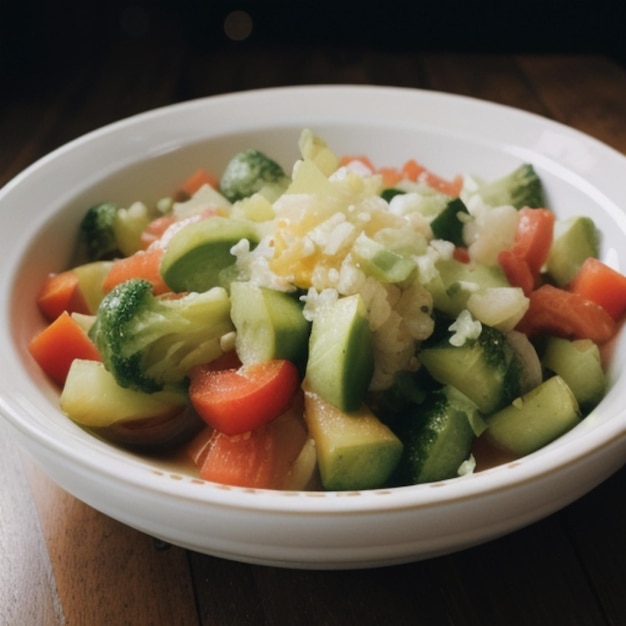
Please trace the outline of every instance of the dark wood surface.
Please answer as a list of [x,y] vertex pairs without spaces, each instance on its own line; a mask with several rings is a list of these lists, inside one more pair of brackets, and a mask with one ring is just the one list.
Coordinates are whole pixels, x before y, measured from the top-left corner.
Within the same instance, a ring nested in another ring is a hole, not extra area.
[[[0,422],[0,622],[3,626],[78,625],[332,625],[414,624],[468,626],[563,625],[618,626],[626,622],[626,468],[592,492],[560,512],[521,531],[464,552],[417,563],[382,569],[332,572],[284,570],[225,561],[160,544],[84,505],[54,485],[7,439],[6,426]],[[417,87],[473,96],[535,112],[573,126],[626,153],[626,71],[618,61],[602,53],[578,51],[516,52],[427,51],[380,45],[302,42],[244,42],[197,46],[175,22],[151,13],[146,26],[140,13],[126,17],[131,23],[112,29],[113,35],[80,54],[67,40],[55,50],[43,45],[50,59],[24,59],[19,72],[7,64],[3,68],[12,81],[2,83],[0,94],[0,185],[55,147],[99,126],[148,109],[197,97],[259,87],[301,84],[350,83]]]

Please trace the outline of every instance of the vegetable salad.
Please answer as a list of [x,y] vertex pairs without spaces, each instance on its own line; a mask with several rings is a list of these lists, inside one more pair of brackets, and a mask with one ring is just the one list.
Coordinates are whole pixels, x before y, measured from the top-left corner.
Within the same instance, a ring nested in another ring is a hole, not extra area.
[[122,208],[109,199],[86,209],[78,234],[82,257],[73,268],[46,277],[36,302],[48,323],[30,342],[30,354],[61,389],[60,406],[70,419],[115,444],[142,451],[182,452],[202,479],[254,488],[352,490],[407,485],[453,478],[485,467],[490,456],[508,460],[534,452],[574,427],[601,401],[607,386],[600,348],[615,335],[626,308],[626,277],[599,259],[600,235],[591,217],[583,215],[562,221],[545,203],[541,179],[528,162],[490,182],[466,173],[447,180],[412,159],[398,166],[377,165],[362,155],[340,157],[319,137],[306,128],[299,139],[300,157],[288,173],[268,155],[254,148],[236,154],[219,175],[199,168],[171,195],[150,206],[140,201]]

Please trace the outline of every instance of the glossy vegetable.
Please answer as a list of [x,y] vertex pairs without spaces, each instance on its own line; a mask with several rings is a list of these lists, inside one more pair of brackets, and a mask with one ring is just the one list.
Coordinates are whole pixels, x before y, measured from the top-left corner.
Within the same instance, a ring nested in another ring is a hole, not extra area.
[[71,317],[67,311],[63,311],[54,321],[32,339],[28,346],[29,352],[47,375],[59,385],[63,385],[71,365],[74,359],[84,359],[100,361],[101,356],[98,350],[79,323]]
[[239,435],[253,430],[269,422],[285,411],[293,399],[300,382],[297,368],[290,361],[277,359],[248,365],[237,369],[214,369],[212,365],[194,367],[189,372],[190,381],[189,392],[191,402],[198,413],[207,424],[227,435]]

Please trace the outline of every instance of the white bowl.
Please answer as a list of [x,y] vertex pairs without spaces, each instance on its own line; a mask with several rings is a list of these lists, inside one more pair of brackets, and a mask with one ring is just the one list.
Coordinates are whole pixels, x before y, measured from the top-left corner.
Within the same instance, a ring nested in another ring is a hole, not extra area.
[[17,438],[47,474],[70,493],[113,518],[163,540],[203,553],[248,562],[303,568],[351,568],[395,564],[459,550],[515,530],[553,512],[589,491],[621,466],[626,459],[626,341],[622,335],[615,342],[609,370],[610,390],[598,408],[574,430],[545,448],[522,459],[480,473],[435,484],[363,492],[333,493],[277,492],[227,487],[198,480],[175,466],[122,451],[84,432],[58,410],[58,393],[28,356],[26,345],[41,324],[34,297],[46,273],[66,268],[78,222],[86,206],[108,198],[123,204],[137,199],[154,200],[169,192],[183,176],[202,163],[218,172],[238,149],[259,147],[289,167],[297,157],[297,141],[302,128],[312,128],[340,154],[368,154],[377,164],[398,165],[412,156],[442,175],[470,172],[489,178],[504,174],[523,161],[532,161],[544,182],[549,202],[560,216],[591,214],[604,234],[603,253],[626,268],[626,187],[626,158],[594,139],[544,118],[477,100],[418,90],[348,86],[269,89],[202,99],[152,111],[97,130],[62,147],[25,170],[0,191],[2,267],[1,274],[0,344],[4,345],[0,379],[0,406]]

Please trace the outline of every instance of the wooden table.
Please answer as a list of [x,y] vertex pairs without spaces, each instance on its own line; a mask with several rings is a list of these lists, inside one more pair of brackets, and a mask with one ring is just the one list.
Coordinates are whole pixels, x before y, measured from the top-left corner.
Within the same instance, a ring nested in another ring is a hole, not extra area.
[[[626,468],[620,471],[590,494],[551,517],[499,540],[453,555],[386,569],[332,572],[283,570],[230,562],[160,544],[84,505],[54,485],[7,437],[7,426],[0,421],[0,622],[1,626],[78,625],[294,625],[404,624],[451,625],[626,625]],[[0,91],[0,185],[52,149],[85,132],[134,113],[186,99],[257,87],[321,83],[355,83],[417,87],[473,96],[513,106],[565,122],[626,153],[626,70],[618,63],[600,54],[477,54],[429,53],[364,45],[340,46],[237,43],[201,46],[190,45],[181,29],[155,16],[148,25],[139,24],[79,55],[67,42],[40,64],[25,62],[28,75],[13,73],[13,88]]]

